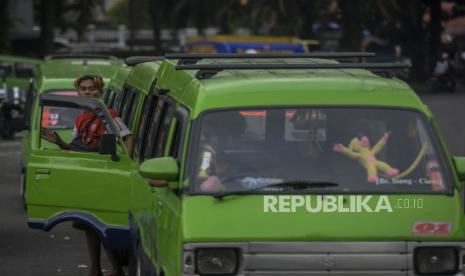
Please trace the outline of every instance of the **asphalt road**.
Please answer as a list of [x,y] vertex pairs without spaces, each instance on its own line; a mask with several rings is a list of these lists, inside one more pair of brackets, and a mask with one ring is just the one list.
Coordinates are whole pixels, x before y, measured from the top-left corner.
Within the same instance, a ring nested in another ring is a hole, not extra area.
[[460,93],[454,94],[437,94],[439,95],[428,94],[420,95],[425,104],[429,106],[433,112],[438,122],[442,134],[447,144],[449,151],[452,155],[460,155],[465,156],[465,91],[461,91]]
[[[19,184],[20,138],[10,141],[0,141],[0,275],[48,276],[59,275],[73,275],[80,276],[86,274],[88,263],[87,251],[83,232],[74,229],[68,224],[59,225],[50,232],[29,229],[26,223],[26,217],[19,194]],[[438,120],[440,128],[449,146],[450,152],[455,155],[465,155],[465,93],[456,94],[422,95],[422,99],[430,106]],[[102,254],[103,268],[109,270],[105,254]]]
[[[73,229],[69,223],[59,225],[50,232],[41,231],[28,228],[26,221],[26,215],[20,198],[19,189],[20,177],[19,173],[20,151],[20,138],[10,141],[0,141],[0,262],[0,276],[43,276],[64,275],[81,276],[87,274],[88,258],[84,235],[81,231]],[[102,259],[103,268],[108,270],[109,266],[104,253]]]

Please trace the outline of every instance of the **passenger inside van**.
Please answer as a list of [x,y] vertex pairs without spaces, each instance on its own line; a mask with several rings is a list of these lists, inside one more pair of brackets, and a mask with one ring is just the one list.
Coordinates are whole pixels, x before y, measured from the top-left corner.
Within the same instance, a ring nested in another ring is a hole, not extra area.
[[[257,188],[266,192],[268,184],[285,183],[278,189],[290,191],[298,184],[284,184],[298,182],[301,187],[310,186],[314,183],[332,183],[331,186],[317,188],[334,191],[351,192],[355,191],[362,192],[385,190],[443,190],[442,177],[434,177],[439,159],[432,146],[432,142],[425,130],[423,121],[416,113],[407,111],[345,108],[315,108],[281,109],[280,108],[263,110],[220,111],[207,113],[199,120],[201,125],[200,142],[194,145],[197,149],[196,173],[193,177],[196,191],[213,193],[226,190],[231,191],[247,190]],[[373,172],[364,161],[335,150],[333,146],[338,145],[348,149],[353,141],[362,132],[369,142],[368,149],[373,154],[372,158],[377,165],[374,177],[380,181],[367,181]],[[241,123],[227,123],[230,114],[241,117]],[[233,125],[241,125],[237,130]],[[432,181],[440,183],[433,186]]]
[[202,126],[200,138],[201,149],[198,157],[200,166],[198,170],[199,181],[201,181],[200,187],[202,191],[218,192],[226,189],[221,180],[227,179],[236,175],[240,171],[241,163],[227,157],[229,152],[238,150],[241,138],[244,134],[245,126],[245,120],[239,112],[231,111],[220,117],[212,116],[207,117]]

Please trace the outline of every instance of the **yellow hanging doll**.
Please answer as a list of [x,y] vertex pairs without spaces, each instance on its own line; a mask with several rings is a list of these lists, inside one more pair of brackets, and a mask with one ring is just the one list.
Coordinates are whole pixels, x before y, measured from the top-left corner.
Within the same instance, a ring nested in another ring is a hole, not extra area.
[[391,167],[391,166],[384,162],[377,160],[375,156],[383,149],[387,142],[390,136],[390,132],[386,132],[380,140],[376,144],[372,149],[370,146],[370,141],[368,137],[362,133],[358,134],[357,137],[353,138],[350,143],[348,148],[341,144],[335,144],[333,148],[334,151],[341,153],[353,159],[356,159],[362,166],[366,168],[367,172],[367,181],[371,183],[378,183],[378,178],[377,171],[380,170],[386,175],[390,177],[394,177],[399,174],[399,170]]

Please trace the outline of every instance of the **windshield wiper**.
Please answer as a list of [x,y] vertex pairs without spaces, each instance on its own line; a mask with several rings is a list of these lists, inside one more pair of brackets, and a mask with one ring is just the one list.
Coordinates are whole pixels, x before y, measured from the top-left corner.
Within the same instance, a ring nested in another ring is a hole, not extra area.
[[214,197],[219,200],[223,199],[226,196],[232,195],[247,194],[256,191],[268,188],[279,187],[291,187],[297,190],[300,189],[314,188],[318,188],[335,187],[340,185],[338,183],[321,181],[284,181],[286,182],[272,183],[274,184],[265,185],[253,188],[252,189],[240,190],[227,191],[222,193],[215,194]]

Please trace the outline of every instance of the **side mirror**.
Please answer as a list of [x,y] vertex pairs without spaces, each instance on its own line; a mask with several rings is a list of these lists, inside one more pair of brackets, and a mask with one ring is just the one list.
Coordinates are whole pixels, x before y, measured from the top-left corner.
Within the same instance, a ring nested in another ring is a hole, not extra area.
[[454,166],[460,181],[465,181],[465,157],[457,156],[452,157],[452,158]]
[[158,180],[175,181],[179,180],[179,169],[177,161],[171,157],[160,157],[145,161],[141,164],[138,170],[141,175],[145,178]]
[[99,154],[106,155],[111,155],[111,160],[115,162],[119,161],[119,157],[116,153],[116,147],[117,139],[116,134],[105,134],[101,136],[100,141],[99,150]]

